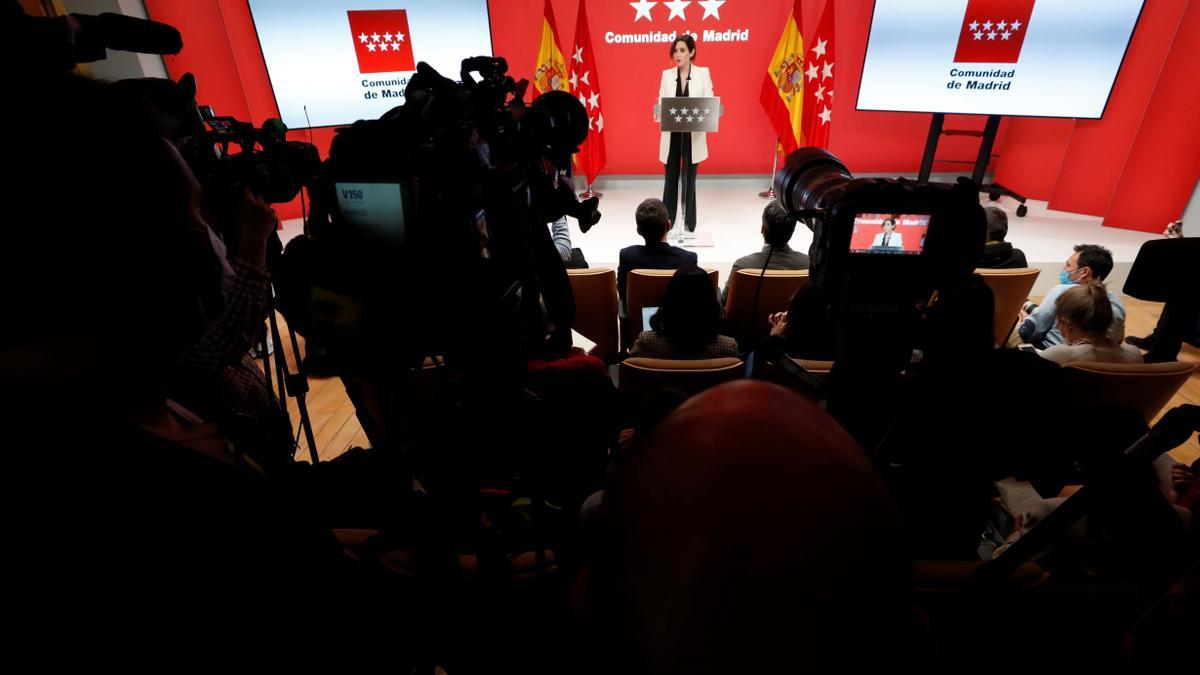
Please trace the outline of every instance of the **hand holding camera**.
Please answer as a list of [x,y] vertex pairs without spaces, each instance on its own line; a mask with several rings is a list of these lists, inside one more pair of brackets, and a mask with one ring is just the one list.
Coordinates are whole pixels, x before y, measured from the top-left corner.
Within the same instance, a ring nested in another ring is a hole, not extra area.
[[238,252],[243,259],[256,265],[265,267],[267,244],[270,235],[276,231],[278,224],[278,218],[273,208],[263,199],[245,186],[238,202],[233,205],[232,212],[233,223],[238,234]]

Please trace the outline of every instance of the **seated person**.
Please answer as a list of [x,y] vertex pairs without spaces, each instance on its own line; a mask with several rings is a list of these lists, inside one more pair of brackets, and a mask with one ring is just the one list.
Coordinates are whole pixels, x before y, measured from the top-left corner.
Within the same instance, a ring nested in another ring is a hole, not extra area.
[[[1112,253],[1107,249],[1099,245],[1085,244],[1074,246],[1074,252],[1069,258],[1059,276],[1060,284],[1052,288],[1045,296],[1040,306],[1035,306],[1028,313],[1023,309],[1020,314],[1017,331],[1022,341],[1043,349],[1068,342],[1054,323],[1057,316],[1056,303],[1057,298],[1076,284],[1087,284],[1093,281],[1103,281],[1113,269]],[[1110,338],[1118,344],[1124,337],[1125,306],[1117,295],[1108,290],[1107,294],[1112,306],[1113,320],[1110,330]]]
[[699,359],[725,357],[737,357],[739,353],[736,342],[733,338],[719,334],[721,310],[708,273],[693,264],[679,269],[668,284],[660,309],[650,320],[651,329],[640,334],[630,351],[630,356],[669,359]]
[[988,205],[985,209],[987,226],[985,245],[983,255],[977,266],[978,268],[999,269],[1024,268],[1028,266],[1025,254],[1019,249],[1014,248],[1011,243],[1005,241],[1008,229],[1008,221],[1007,214],[1000,208]]
[[1056,322],[1067,343],[1050,347],[1041,353],[1043,357],[1062,365],[1076,361],[1126,363],[1140,363],[1144,360],[1137,348],[1112,341],[1108,335],[1113,319],[1113,309],[1107,289],[1097,280],[1084,285],[1076,285],[1059,295],[1055,302]]
[[903,238],[901,233],[895,232],[896,226],[896,222],[894,218],[887,218],[882,222],[881,227],[883,231],[875,236],[870,247],[896,248],[903,249]]
[[643,201],[638,207],[635,214],[638,234],[645,240],[644,245],[633,245],[620,250],[617,278],[618,290],[623,316],[627,276],[631,269],[676,269],[689,265],[697,265],[697,253],[669,245],[666,241],[667,235],[673,225],[668,216],[666,207],[660,199],[651,198]]
[[[770,270],[801,270],[810,268],[810,261],[808,255],[794,250],[787,245],[796,228],[796,220],[790,217],[778,201],[774,199],[763,210],[761,230],[765,244],[761,251],[741,257],[734,262],[731,271],[731,276],[741,269],[762,269],[765,263]],[[722,305],[727,297],[729,286],[728,281],[722,292]]]
[[775,347],[795,358],[819,360],[833,360],[835,355],[836,324],[828,318],[828,302],[823,292],[814,284],[802,284],[794,294],[786,311],[769,315],[770,337],[766,339]]

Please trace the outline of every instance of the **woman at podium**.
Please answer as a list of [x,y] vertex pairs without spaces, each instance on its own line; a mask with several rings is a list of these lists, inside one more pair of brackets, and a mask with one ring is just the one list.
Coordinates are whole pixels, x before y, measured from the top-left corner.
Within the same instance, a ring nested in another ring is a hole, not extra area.
[[[691,232],[695,230],[697,220],[695,190],[698,163],[707,158],[706,134],[702,132],[663,132],[660,141],[660,160],[665,166],[665,181],[663,199],[672,223],[676,223],[677,209],[680,201],[679,186],[682,177],[683,184],[682,197],[687,231]],[[696,45],[693,36],[682,33],[672,44],[670,53],[676,65],[664,71],[660,82],[659,105],[664,97],[714,97],[709,68],[693,64],[696,53]]]

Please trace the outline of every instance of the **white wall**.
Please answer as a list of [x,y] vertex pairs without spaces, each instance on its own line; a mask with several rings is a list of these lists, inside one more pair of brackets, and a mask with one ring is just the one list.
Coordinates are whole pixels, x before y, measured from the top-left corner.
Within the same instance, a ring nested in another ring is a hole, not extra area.
[[1183,231],[1186,236],[1200,236],[1200,180],[1198,180],[1195,186],[1190,200],[1185,209],[1184,213],[1181,217],[1183,221]]
[[[114,51],[110,50],[106,59],[85,65],[94,78],[112,80],[150,77],[167,78],[167,72],[161,57],[157,55]],[[85,14],[116,13],[139,18],[147,18],[145,7],[142,0],[63,0],[62,4],[67,12]]]

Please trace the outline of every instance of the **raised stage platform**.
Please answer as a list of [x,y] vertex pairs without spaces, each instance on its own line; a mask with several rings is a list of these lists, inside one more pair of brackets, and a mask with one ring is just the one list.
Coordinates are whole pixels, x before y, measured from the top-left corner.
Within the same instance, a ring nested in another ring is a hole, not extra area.
[[[1032,294],[1041,295],[1056,283],[1058,271],[1077,243],[1102,244],[1114,253],[1115,269],[1108,282],[1118,291],[1142,243],[1159,235],[1104,227],[1099,217],[1049,210],[1045,201],[1029,200],[1028,213],[1023,219],[1015,216],[1016,202],[1007,197],[993,203],[1009,213],[1009,242],[1024,251],[1030,264],[1044,269]],[[718,268],[723,285],[734,259],[762,249],[761,214],[766,202],[757,194],[768,187],[771,177],[763,175],[755,177],[699,177],[697,186],[698,236],[694,243],[684,246],[696,250],[701,266]],[[649,197],[662,197],[662,177],[637,177],[600,178],[594,188],[604,194],[599,206],[604,217],[586,234],[582,234],[572,219],[572,244],[582,249],[590,265],[616,267],[620,249],[640,241],[635,229],[634,214],[637,204]],[[813,235],[801,225],[790,243],[793,248],[807,252]],[[297,219],[284,222],[284,240],[301,232],[301,222]],[[988,205],[987,195],[981,195],[981,204]],[[670,236],[673,244],[677,234],[674,230]]]

